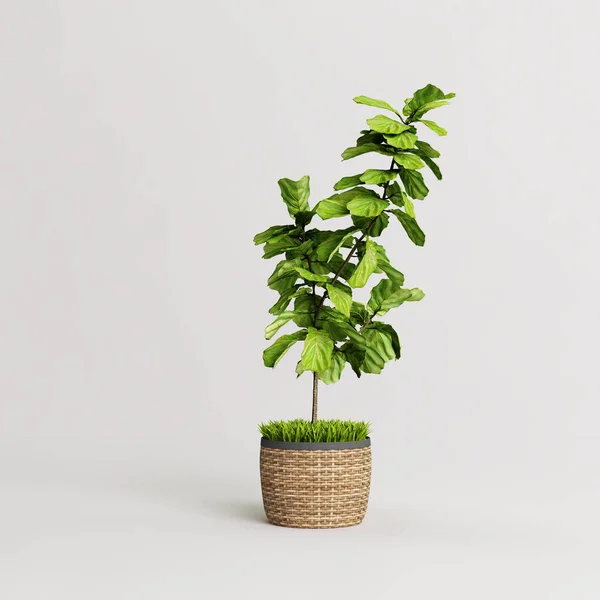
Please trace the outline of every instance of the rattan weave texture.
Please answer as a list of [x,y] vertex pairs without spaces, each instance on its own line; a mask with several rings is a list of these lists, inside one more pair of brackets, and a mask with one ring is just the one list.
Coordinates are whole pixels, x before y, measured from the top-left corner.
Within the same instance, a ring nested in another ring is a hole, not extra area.
[[329,528],[344,527],[359,524],[363,519],[366,512],[369,497],[371,473],[371,446],[357,449],[325,450],[292,450],[261,447],[260,456],[260,467],[263,502],[267,518],[271,523],[282,526],[301,528]]

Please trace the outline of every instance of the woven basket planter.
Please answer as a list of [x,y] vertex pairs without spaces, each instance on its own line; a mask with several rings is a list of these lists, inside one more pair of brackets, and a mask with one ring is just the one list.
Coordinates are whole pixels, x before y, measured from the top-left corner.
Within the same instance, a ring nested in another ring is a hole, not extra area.
[[371,455],[370,438],[357,442],[309,443],[275,442],[265,438],[261,439],[260,468],[263,503],[268,520],[275,525],[300,528],[332,528],[356,525],[362,521],[366,512],[370,488],[371,470]]

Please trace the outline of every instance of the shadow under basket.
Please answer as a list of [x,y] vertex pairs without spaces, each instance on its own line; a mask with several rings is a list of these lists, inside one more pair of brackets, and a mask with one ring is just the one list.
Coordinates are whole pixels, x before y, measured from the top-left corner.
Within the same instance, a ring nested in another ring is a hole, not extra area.
[[334,528],[356,525],[362,522],[367,509],[371,476],[371,447],[370,438],[354,442],[311,443],[293,442],[279,442],[261,438],[260,471],[263,502],[267,519],[275,525],[300,528]]

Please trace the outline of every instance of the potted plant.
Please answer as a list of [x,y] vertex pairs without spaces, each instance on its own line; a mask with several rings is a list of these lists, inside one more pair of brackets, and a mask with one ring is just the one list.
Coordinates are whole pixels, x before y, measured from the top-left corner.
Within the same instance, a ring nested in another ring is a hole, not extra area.
[[[442,137],[447,131],[424,116],[431,111],[447,104],[454,94],[445,94],[431,83],[407,98],[401,111],[382,101],[363,96],[353,98],[357,103],[385,110],[392,115],[378,114],[366,120],[369,128],[361,131],[355,145],[342,152],[343,161],[371,152],[383,156],[389,164],[344,177],[334,185],[335,193],[310,207],[308,175],[296,181],[284,177],[278,183],[292,223],[273,226],[255,236],[254,243],[264,246],[264,259],[282,256],[268,280],[268,286],[280,295],[269,311],[276,318],[266,327],[265,338],[272,339],[286,324],[294,324],[297,330],[279,336],[263,353],[264,366],[275,367],[287,351],[299,341],[303,344],[295,373],[312,372],[312,420],[273,421],[259,425],[261,436],[260,467],[263,501],[268,520],[277,525],[308,528],[343,527],[360,523],[365,515],[369,495],[371,471],[371,450],[368,424],[363,422],[318,420],[318,383],[332,384],[339,380],[347,362],[356,376],[381,373],[386,362],[400,358],[400,340],[394,328],[381,319],[389,310],[425,297],[421,289],[404,287],[404,275],[394,267],[378,240],[391,221],[397,220],[413,243],[422,247],[426,237],[417,221],[413,200],[424,200],[429,191],[420,170],[426,166],[438,180],[443,177],[435,160],[440,153],[420,137],[420,124]],[[345,218],[343,228],[323,230],[310,225],[316,215],[323,220]],[[372,275],[381,275],[363,304],[354,297],[354,292],[366,287]]]

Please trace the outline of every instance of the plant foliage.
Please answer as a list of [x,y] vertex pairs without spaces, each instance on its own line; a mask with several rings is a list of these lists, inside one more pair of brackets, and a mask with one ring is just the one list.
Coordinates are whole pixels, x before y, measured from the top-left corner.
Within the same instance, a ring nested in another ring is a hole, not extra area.
[[[447,103],[455,94],[446,94],[430,83],[406,99],[402,108],[398,109],[384,101],[362,96],[353,99],[357,103],[386,111],[390,114],[375,114],[366,120],[368,128],[361,131],[355,145],[342,152],[343,161],[371,152],[373,157],[373,168],[343,178],[334,185],[334,193],[311,207],[309,203],[310,183],[308,175],[297,180],[281,179],[278,184],[292,223],[271,226],[254,237],[255,244],[264,246],[264,258],[279,258],[267,285],[279,295],[269,312],[277,318],[266,327],[265,338],[272,339],[283,326],[296,325],[297,331],[280,335],[263,353],[264,364],[272,368],[297,341],[303,344],[296,372],[312,371],[326,384],[337,383],[347,362],[356,375],[380,373],[386,363],[400,358],[400,343],[396,330],[380,319],[390,310],[407,302],[420,300],[425,296],[419,288],[404,288],[404,275],[390,262],[383,247],[376,240],[392,222],[396,231],[403,231],[416,246],[423,246],[426,238],[417,218],[413,200],[423,200],[430,194],[423,173],[430,171],[435,178],[442,179],[442,174],[435,160],[441,155],[427,141],[420,139],[420,133],[446,135],[446,130],[424,116]],[[355,290],[368,287],[374,275],[383,275],[370,291],[370,297],[365,304],[354,299]],[[325,222],[343,218],[342,227],[322,229],[310,225],[315,215]]]
[[371,427],[369,423],[358,421],[326,420],[320,420],[314,423],[301,419],[287,421],[271,421],[259,425],[259,431],[263,437],[269,440],[287,442],[337,442],[358,441],[366,439],[369,435]]

